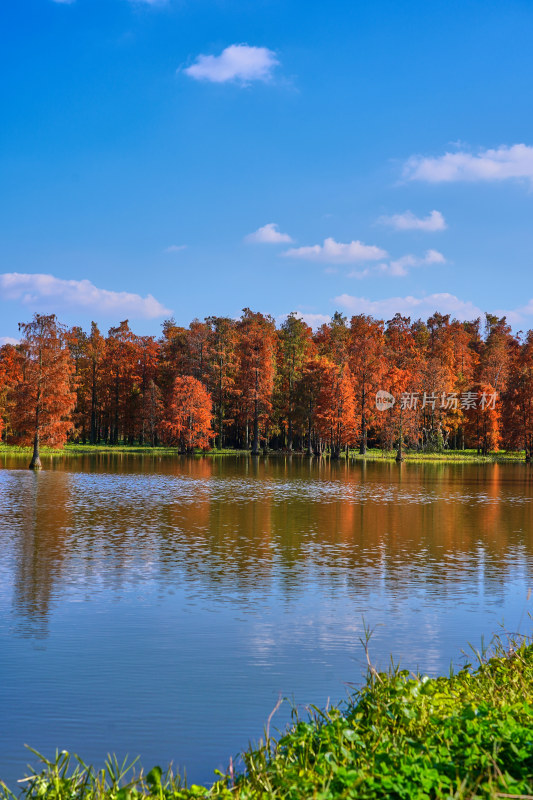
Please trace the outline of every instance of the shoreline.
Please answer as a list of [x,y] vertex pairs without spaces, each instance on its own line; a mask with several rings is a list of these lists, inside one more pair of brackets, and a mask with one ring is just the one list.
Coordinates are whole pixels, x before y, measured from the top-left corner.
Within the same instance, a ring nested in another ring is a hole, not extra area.
[[[527,797],[533,793],[533,758],[530,751],[533,726],[533,646],[527,640],[503,642],[497,638],[491,653],[472,651],[478,665],[474,671],[469,663],[450,677],[431,678],[392,666],[387,673],[378,673],[370,663],[365,684],[343,703],[322,710],[311,706],[310,715],[304,719],[293,713],[293,722],[276,741],[269,736],[270,715],[263,740],[240,755],[240,772],[231,761],[226,773],[215,772],[216,780],[211,787],[187,785],[178,774],[154,766],[146,775],[134,760],[122,766],[110,755],[104,769],[98,771],[65,752],[57,753],[54,762],[32,751],[42,761],[38,771],[19,782],[21,798],[52,797],[56,800],[108,800],[156,797],[160,800],[189,800],[200,797],[243,800],[317,797],[329,800],[337,798],[380,799],[385,797],[424,800],[452,796],[457,799],[476,798]],[[17,796],[0,782],[0,800],[12,800]]]
[[[257,456],[252,456],[250,450],[243,450],[226,448],[219,450],[214,448],[208,451],[197,450],[190,454],[180,453],[178,449],[171,447],[121,444],[117,445],[92,445],[71,443],[60,449],[41,447],[40,452],[41,457],[54,459],[87,455],[139,455],[155,457],[188,458],[206,457],[211,458],[229,457],[262,459],[269,458],[291,458],[316,461],[321,460],[336,463],[375,461],[394,462],[396,458],[396,451],[385,451],[378,449],[369,449],[365,455],[361,455],[357,450],[350,450],[348,458],[343,452],[339,459],[332,460],[328,454],[311,457],[300,451],[270,450]],[[474,450],[457,451],[449,451],[441,453],[428,453],[404,450],[404,462],[419,463],[464,463],[477,464],[504,463],[521,463],[526,465],[524,451],[506,451],[491,453],[485,456],[477,454]],[[32,457],[32,447],[0,444],[0,456],[23,457]]]

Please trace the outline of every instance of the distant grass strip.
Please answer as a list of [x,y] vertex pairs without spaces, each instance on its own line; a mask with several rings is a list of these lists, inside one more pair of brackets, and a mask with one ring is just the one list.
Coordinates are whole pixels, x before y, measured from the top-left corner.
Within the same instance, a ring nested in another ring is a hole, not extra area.
[[[178,457],[182,455],[176,447],[136,445],[121,444],[115,445],[94,445],[73,443],[66,444],[64,448],[58,449],[44,446],[40,448],[41,458],[62,458],[71,456],[90,455],[144,455],[154,457],[167,456]],[[27,456],[31,458],[33,447],[28,447],[0,444],[0,456]],[[193,455],[197,456],[248,455],[248,451],[225,448],[220,450],[214,449],[208,451],[196,450]]]
[[[174,447],[120,444],[114,445],[100,444],[96,445],[69,443],[62,450],[48,447],[40,447],[41,458],[62,458],[70,456],[109,454],[118,455],[143,455],[153,457],[182,457],[178,449]],[[502,451],[483,456],[477,454],[475,450],[447,450],[439,453],[412,451],[405,449],[404,456],[406,461],[415,462],[462,463],[517,463],[524,462],[524,451]],[[365,455],[360,455],[357,450],[350,450],[348,459],[357,461],[370,460],[395,461],[396,451],[388,451],[374,448],[368,450]],[[196,450],[192,456],[220,457],[225,456],[250,456],[250,450],[228,448],[218,449],[214,448],[208,451]],[[33,451],[31,447],[0,444],[0,456],[26,456],[30,458]],[[302,452],[295,452],[269,450],[267,456],[272,458],[293,456],[297,458],[306,458]],[[341,461],[347,457],[342,452]]]
[[[187,800],[198,797],[249,800],[257,798],[333,800],[339,798],[370,800],[389,798],[407,800],[497,798],[533,798],[533,647],[525,642],[506,649],[499,643],[492,658],[480,658],[480,666],[473,673],[468,667],[448,678],[431,679],[395,669],[379,674],[371,666],[365,686],[346,703],[323,711],[315,708],[306,720],[298,719],[277,742],[269,737],[242,755],[243,773],[227,772],[210,788],[195,786],[186,787],[180,777],[155,767],[147,774],[135,772],[135,765],[121,764],[111,757],[103,770],[97,771],[63,752],[50,762],[40,756],[43,768],[21,782],[22,798],[61,800],[135,800],[147,797],[163,800]],[[0,797],[13,799],[14,795],[3,785]]]
[[[492,452],[485,456],[477,454],[476,450],[446,450],[442,452],[431,452],[417,451],[405,449],[403,454],[405,461],[418,462],[461,463],[502,463],[506,462],[517,463],[524,462],[525,455],[524,451],[504,451]],[[356,451],[350,451],[350,458],[357,460],[376,460],[395,461],[397,450],[388,451],[377,449],[369,449],[365,455],[361,455]]]

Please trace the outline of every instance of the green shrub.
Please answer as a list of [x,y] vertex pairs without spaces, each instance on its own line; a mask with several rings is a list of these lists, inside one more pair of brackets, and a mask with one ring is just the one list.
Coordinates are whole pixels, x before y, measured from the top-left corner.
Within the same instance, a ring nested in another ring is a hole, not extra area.
[[[292,725],[277,742],[266,736],[265,741],[243,754],[244,771],[238,775],[227,772],[210,789],[194,786],[187,788],[178,777],[157,767],[146,775],[134,773],[135,767],[109,759],[104,770],[98,772],[65,753],[57,754],[55,761],[42,760],[44,768],[23,782],[21,793],[28,800],[49,798],[53,800],[133,800],[143,797],[177,800],[203,797],[245,800],[259,798],[334,800],[332,798],[426,800],[433,798],[524,798],[533,797],[533,647],[525,642],[506,649],[500,644],[490,659],[480,658],[480,666],[472,672],[469,665],[451,677],[432,679],[397,669],[378,674],[371,666],[366,684],[343,705],[323,711],[315,708],[306,720],[295,717]],[[5,786],[1,798],[13,797]]]

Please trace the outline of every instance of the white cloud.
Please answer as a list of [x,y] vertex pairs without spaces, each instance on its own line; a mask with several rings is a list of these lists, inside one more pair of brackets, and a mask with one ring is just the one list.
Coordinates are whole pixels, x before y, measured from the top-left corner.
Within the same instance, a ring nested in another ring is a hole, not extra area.
[[524,305],[512,310],[507,311],[499,309],[495,313],[499,316],[505,316],[510,324],[519,326],[526,321],[525,318],[533,316],[533,298]]
[[374,261],[387,257],[387,252],[379,247],[366,245],[358,240],[347,243],[336,242],[332,237],[325,239],[323,245],[306,246],[297,248],[291,248],[283,253],[282,255],[286,257],[330,263],[352,263],[360,261]]
[[2,337],[0,337],[0,346],[7,345],[5,344],[10,344],[14,345],[18,344],[20,340],[12,337],[6,336]]
[[186,249],[187,249],[187,245],[171,245],[167,247],[166,247],[164,252],[169,253],[173,253],[182,251]]
[[349,273],[347,277],[362,279],[373,274],[384,274],[396,277],[403,277],[407,275],[410,268],[447,263],[444,255],[438,251],[433,249],[428,249],[423,257],[416,256],[412,254],[408,254],[398,259],[380,263],[375,265],[371,268],[366,268],[362,270],[355,270]]
[[419,257],[409,254],[382,266],[385,273],[396,276],[404,276],[408,274],[408,269],[410,268],[436,264],[444,264],[446,260],[442,253],[433,249],[428,249],[423,257]]
[[253,233],[247,235],[244,240],[249,243],[267,243],[271,244],[288,243],[294,242],[290,235],[279,232],[277,223],[268,223]]
[[170,310],[166,308],[150,294],[145,297],[130,292],[118,292],[97,288],[88,280],[63,280],[47,274],[5,273],[0,275],[0,300],[19,300],[22,304],[32,306],[34,310],[50,308],[54,311],[57,307],[83,309],[94,313],[130,316],[134,318],[153,318],[162,317],[169,314]]
[[[331,316],[327,315],[315,313],[305,313],[297,311],[293,312],[295,316],[302,320],[308,325],[315,330],[323,324],[330,322]],[[276,318],[278,325],[284,322],[288,315],[289,314],[282,314]]]
[[[361,270],[353,270],[348,273],[348,277],[358,279],[363,279],[371,275],[373,271],[369,267]],[[375,270],[382,270],[380,269],[388,265],[385,263],[376,266]]]
[[399,231],[414,230],[420,230],[428,232],[441,231],[446,229],[447,225],[441,212],[436,210],[432,210],[427,217],[423,218],[416,217],[411,211],[407,211],[402,214],[397,214],[390,216],[381,216],[378,221],[382,224],[387,225]]
[[380,300],[372,301],[364,297],[359,297],[343,294],[334,298],[334,302],[342,308],[354,314],[366,314],[383,319],[390,319],[397,313],[406,316],[426,318],[436,311],[450,315],[460,320],[474,319],[482,315],[482,311],[470,301],[463,301],[454,295],[447,293],[437,293],[426,296],[420,297],[409,296],[403,297],[393,297]]
[[418,156],[412,156],[405,164],[403,174],[409,180],[420,180],[433,183],[461,181],[499,181],[509,179],[528,179],[533,182],[533,147],[522,144],[517,144],[510,146],[502,146],[497,149],[490,149],[482,151],[475,155],[464,151],[448,153],[436,158]]
[[53,2],[61,4],[71,4],[75,1],[73,0],[53,0]]
[[244,44],[235,44],[229,46],[218,56],[200,54],[192,65],[182,70],[189,76],[197,80],[204,80],[217,83],[236,81],[245,84],[255,80],[268,81],[272,76],[272,72],[279,62],[274,52],[264,47],[255,47]]

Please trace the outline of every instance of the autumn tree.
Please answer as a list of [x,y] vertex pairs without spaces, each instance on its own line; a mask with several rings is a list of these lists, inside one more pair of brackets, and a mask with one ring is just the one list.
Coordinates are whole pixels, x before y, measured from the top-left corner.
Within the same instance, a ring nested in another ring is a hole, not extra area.
[[138,428],[137,432],[139,443],[144,444],[147,438],[151,446],[155,446],[157,437],[157,431],[162,411],[162,401],[161,392],[156,383],[160,345],[152,336],[139,337],[138,343],[139,363],[139,380],[140,398]]
[[502,398],[502,426],[503,438],[506,446],[513,449],[524,449],[526,463],[530,463],[533,458],[533,331],[529,331],[519,351],[514,357],[510,366],[506,392]]
[[178,446],[181,452],[192,453],[195,447],[208,448],[213,436],[211,425],[212,407],[212,401],[211,396],[202,384],[192,376],[182,376],[175,379],[170,401],[161,424],[161,431],[163,442]]
[[356,434],[354,391],[353,381],[348,367],[341,367],[323,357],[321,364],[322,373],[320,383],[320,387],[316,401],[316,429],[321,439],[328,442],[332,459],[338,459],[343,448],[355,440]]
[[486,456],[492,451],[498,450],[501,437],[501,403],[496,389],[489,384],[481,383],[476,389],[471,391],[472,401],[465,411],[465,434],[470,444],[477,449],[478,454]]
[[317,415],[321,387],[324,381],[324,376],[329,366],[329,361],[324,357],[314,355],[306,359],[303,364],[301,373],[295,388],[296,403],[295,416],[305,432],[306,444],[306,455],[311,456],[320,453],[320,445],[317,432],[318,413]]
[[101,396],[103,393],[103,383],[102,366],[104,361],[106,349],[106,343],[96,323],[92,320],[91,325],[91,331],[86,340],[87,356],[89,367],[87,372],[88,392],[90,392],[90,444],[96,444],[100,438]]
[[237,331],[235,321],[229,317],[207,317],[206,322],[210,328],[208,347],[209,357],[209,386],[214,402],[214,413],[216,424],[217,445],[220,450],[224,445],[225,434],[226,428],[234,422],[236,414],[235,401],[238,391],[236,387],[236,377],[238,360],[237,347]]
[[129,328],[128,320],[124,320],[116,327],[110,327],[106,341],[103,371],[106,380],[103,387],[104,395],[104,408],[106,419],[106,432],[111,444],[117,444],[121,436],[133,443],[139,407],[141,403],[140,392],[140,341]]
[[253,427],[252,455],[259,455],[260,423],[265,427],[271,410],[274,379],[275,355],[275,326],[272,318],[245,308],[237,325],[238,337],[238,353],[239,363],[237,380],[240,397],[239,403],[246,430],[246,446],[248,442],[248,426],[251,419]]
[[202,322],[195,318],[190,324],[185,336],[186,349],[185,356],[184,374],[190,374],[206,386],[208,382],[209,356],[211,327],[207,321]]
[[365,454],[367,450],[367,444],[368,426],[376,422],[376,408],[372,401],[381,384],[385,366],[383,322],[362,314],[351,318],[348,345],[348,362],[353,380],[357,413],[359,417],[360,440],[359,447],[360,454]]
[[22,356],[19,348],[11,344],[7,344],[0,347],[0,439],[10,431],[9,418],[10,404],[11,394],[13,389],[22,379]]
[[347,362],[349,349],[349,329],[347,325],[347,318],[339,312],[335,311],[329,323],[321,326],[316,333],[314,338],[318,351],[319,355],[323,355],[339,366],[341,366]]
[[188,369],[187,329],[177,325],[175,320],[171,318],[164,321],[162,325],[162,334],[159,340],[160,349],[159,353],[158,376],[157,382],[165,402],[169,402],[175,379],[179,375],[189,374]]
[[12,426],[16,441],[25,444],[33,443],[33,455],[29,469],[41,469],[39,448],[42,443],[54,447],[62,447],[72,426],[71,416],[76,400],[73,384],[74,364],[66,340],[66,329],[58,323],[55,315],[43,315],[35,314],[32,322],[18,324],[22,335],[19,350],[22,356],[22,380],[13,388],[14,400],[12,415]]
[[[239,320],[219,316],[193,320],[187,328],[166,319],[161,338],[135,335],[126,320],[111,328],[105,340],[94,321],[88,334],[77,325],[68,331],[52,317],[36,315],[32,323],[21,325],[23,344],[0,347],[0,435],[6,440],[35,441],[35,413],[38,417],[38,441],[62,442],[69,427],[71,437],[80,440],[156,444],[161,431],[169,431],[169,410],[176,402],[176,379],[191,378],[201,384],[213,400],[213,425],[218,446],[251,447],[255,456],[263,446],[305,447],[309,454],[326,450],[337,458],[344,446],[357,444],[364,455],[369,438],[379,436],[384,447],[397,447],[399,460],[403,459],[403,445],[426,449],[475,445],[483,454],[503,443],[510,448],[525,448],[527,460],[532,458],[533,346],[531,332],[523,341],[513,334],[505,318],[487,314],[483,331],[481,319],[462,322],[440,313],[413,322],[399,313],[386,323],[361,314],[349,320],[338,312],[314,334],[297,313],[291,313],[277,329],[271,317],[246,309]],[[468,399],[489,392],[500,394],[503,402],[475,409]],[[374,401],[379,388],[395,397],[382,412]],[[62,374],[56,399],[49,389],[54,371]],[[75,384],[77,399],[73,413],[68,404]]]
[[518,344],[505,317],[499,318],[494,315],[486,314],[485,331],[485,340],[480,361],[480,372],[479,379],[482,383],[486,383],[501,392],[505,391],[511,361]]
[[282,324],[278,332],[277,365],[277,404],[281,419],[286,431],[286,445],[289,451],[293,450],[294,422],[296,399],[295,389],[300,379],[305,361],[314,347],[312,339],[312,329],[292,311]]
[[385,346],[386,368],[384,372],[384,389],[394,396],[396,402],[386,411],[382,413],[381,422],[382,431],[390,448],[397,442],[397,461],[403,461],[403,447],[405,436],[413,435],[416,428],[417,408],[412,403],[402,402],[402,397],[415,394],[419,381],[419,369],[422,358],[409,318],[396,314],[387,324],[385,334]]

